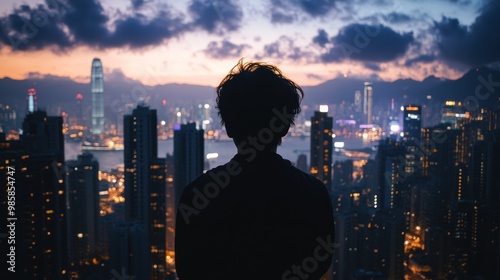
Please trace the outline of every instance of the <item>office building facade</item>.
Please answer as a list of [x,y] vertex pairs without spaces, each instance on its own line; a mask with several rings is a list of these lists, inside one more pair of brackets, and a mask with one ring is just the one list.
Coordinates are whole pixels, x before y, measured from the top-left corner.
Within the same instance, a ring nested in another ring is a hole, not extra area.
[[149,271],[143,273],[145,279],[163,279],[165,275],[165,252],[166,207],[165,180],[165,159],[157,157],[157,117],[156,110],[152,110],[143,105],[138,105],[131,114],[124,117],[124,150],[125,182],[125,220],[129,223],[136,223],[142,226],[146,235],[146,243],[149,249],[148,260]]
[[201,129],[197,129],[195,123],[190,123],[186,124],[178,124],[174,130],[174,175],[176,210],[183,190],[186,185],[187,185],[203,174],[204,166],[204,131]]
[[94,58],[92,62],[91,73],[91,91],[92,99],[91,116],[92,114],[91,122],[91,126],[92,134],[99,135],[104,132],[104,97],[103,95],[104,91],[103,68],[101,60],[98,58]]
[[65,175],[64,170],[64,143],[62,131],[62,118],[49,116],[45,112],[37,111],[26,115],[23,124],[23,134],[20,140],[8,141],[1,139],[0,144],[0,180],[7,183],[8,170],[15,170],[12,174],[15,179],[15,210],[7,213],[7,192],[1,192],[0,196],[2,208],[1,218],[6,221],[7,217],[15,218],[15,260],[16,264],[15,268],[17,279],[69,279],[67,244],[67,224]]
[[323,182],[328,189],[331,189],[332,175],[332,165],[333,143],[332,135],[333,133],[333,118],[328,116],[326,107],[324,110],[314,112],[314,115],[311,119],[310,167],[310,173]]
[[105,245],[99,243],[98,237],[99,227],[99,213],[100,209],[99,202],[99,180],[98,175],[99,169],[99,165],[96,159],[89,153],[85,153],[78,156],[77,160],[70,160],[66,162],[68,210],[68,234],[69,258],[71,269],[78,270],[92,264],[93,260],[98,258],[98,247]]

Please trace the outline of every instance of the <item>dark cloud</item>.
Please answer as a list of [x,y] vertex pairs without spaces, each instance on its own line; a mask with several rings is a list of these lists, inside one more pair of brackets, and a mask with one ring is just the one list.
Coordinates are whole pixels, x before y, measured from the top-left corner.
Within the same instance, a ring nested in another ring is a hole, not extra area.
[[313,38],[313,43],[314,43],[322,47],[325,47],[326,44],[329,43],[329,40],[327,32],[323,29],[319,29],[318,32],[318,34],[314,37]]
[[406,14],[398,12],[392,12],[386,15],[382,15],[383,18],[386,22],[395,24],[402,23],[406,23],[411,21],[412,19],[412,17]]
[[301,48],[295,45],[295,40],[287,36],[281,36],[278,40],[272,43],[265,45],[262,53],[256,56],[257,59],[270,59],[270,58],[279,60],[282,59],[287,59],[295,61],[310,60],[312,56],[312,52],[305,51]]
[[271,12],[271,22],[274,23],[281,23],[285,24],[294,22],[296,18],[296,16],[292,14],[287,14],[286,12],[276,9],[272,9]]
[[132,6],[132,7],[136,9],[141,7],[145,2],[144,0],[131,0]]
[[460,5],[466,6],[471,4],[471,0],[446,0],[449,2]]
[[234,31],[239,29],[243,20],[243,13],[241,9],[238,5],[233,4],[231,0],[193,0],[189,6],[188,9],[193,18],[192,27],[200,28],[210,33],[219,34],[223,34],[227,31]]
[[7,16],[0,18],[0,43],[9,46],[14,50],[36,50],[48,47],[52,47],[60,49],[65,49],[72,46],[72,43],[59,24],[60,18],[57,9],[59,7],[39,5],[33,9],[26,5],[22,5]]
[[[96,0],[83,1],[75,0],[71,0],[70,8],[64,17],[64,21],[74,36],[76,42],[87,45],[94,46],[101,48],[110,47],[120,47],[127,46],[131,48],[140,48],[160,44],[166,39],[176,36],[186,28],[181,19],[174,17],[167,11],[160,11],[153,19],[148,19],[143,15],[138,13],[119,19],[114,22],[114,32],[110,32],[107,27],[109,20],[102,7]],[[135,1],[134,4],[142,4]]]
[[308,73],[307,76],[308,78],[317,80],[321,81],[325,79],[325,78],[317,74],[313,73]]
[[328,51],[319,57],[324,62],[329,62],[347,60],[353,60],[379,62],[391,61],[405,54],[409,47],[414,41],[413,33],[406,33],[400,34],[388,27],[380,25],[351,24],[341,29],[338,34],[329,40],[333,45]]
[[279,0],[270,0],[269,5],[269,10],[271,18],[271,22],[275,24],[286,24],[293,23],[297,18],[297,16],[295,10],[290,8],[291,3],[289,1]]
[[290,1],[280,0],[270,0],[270,8],[271,22],[281,24],[291,23],[298,19],[297,11],[303,12],[306,15],[312,17],[322,17],[326,15],[335,8],[335,0],[294,0]]
[[[283,36],[278,41],[268,44],[267,43],[264,47],[264,55],[262,56],[269,57],[280,58],[284,58],[289,55],[288,54],[289,47],[292,41],[290,38]],[[259,59],[261,58],[263,57],[259,57]]]
[[250,46],[245,44],[238,45],[224,39],[220,44],[214,41],[210,42],[204,52],[209,57],[218,59],[225,58],[229,58],[240,57],[242,53],[246,48],[250,48]]
[[160,12],[154,19],[149,21],[142,16],[138,15],[117,21],[115,31],[110,37],[108,41],[109,46],[124,46],[126,45],[132,48],[139,48],[153,45],[157,45],[163,42],[165,39],[173,37],[184,31],[185,31],[185,26],[180,18],[176,18],[165,12]]
[[436,60],[436,56],[435,55],[423,54],[425,55],[420,55],[414,58],[413,58],[406,60],[405,65],[406,66],[411,66],[416,63],[428,63],[432,62]]
[[[166,40],[191,30],[192,24],[184,22],[184,15],[176,16],[167,8],[158,9],[155,15],[149,18],[138,12],[128,16],[124,16],[112,22],[104,10],[101,4],[96,0],[81,1],[77,0],[67,0],[63,4],[62,0],[47,0],[46,5],[39,5],[35,8],[23,5],[13,11],[10,15],[0,18],[0,45],[11,45],[12,49],[27,50],[42,49],[47,47],[62,50],[79,45],[91,46],[96,48],[119,47],[141,48],[161,44]],[[143,5],[145,1],[133,1],[132,5]],[[12,41],[19,42],[14,44]]]
[[296,0],[292,2],[294,3],[300,7],[307,13],[312,16],[323,16],[330,12],[334,7],[335,1],[333,0]]
[[63,23],[67,26],[74,37],[75,41],[93,46],[98,46],[106,42],[110,35],[106,25],[110,19],[106,16],[100,3],[95,0],[89,0],[85,1],[77,0],[68,0],[68,10],[63,19]]
[[432,31],[437,35],[437,44],[441,57],[446,60],[457,62],[470,66],[476,66],[500,61],[500,5],[500,1],[489,1],[481,11],[481,13],[472,25],[468,27],[463,25],[456,19],[444,17],[440,22],[435,22]]

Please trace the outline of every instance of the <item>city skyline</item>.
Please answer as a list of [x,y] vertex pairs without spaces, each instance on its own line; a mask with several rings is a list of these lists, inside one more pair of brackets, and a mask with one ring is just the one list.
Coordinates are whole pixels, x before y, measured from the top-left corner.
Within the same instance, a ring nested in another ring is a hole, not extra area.
[[[99,56],[105,63],[105,77],[114,74],[138,80],[147,85],[173,83],[192,83],[214,86],[241,56],[251,60],[263,60],[278,64],[292,79],[303,85],[315,85],[334,78],[343,76],[393,81],[399,78],[411,78],[421,80],[430,75],[454,80],[473,67],[487,65],[498,67],[500,35],[492,31],[500,25],[497,15],[500,5],[495,1],[426,1],[415,3],[408,1],[291,1],[269,0],[246,3],[231,0],[195,1],[166,5],[152,1],[134,1],[128,2],[106,1],[68,2],[29,0],[24,7],[10,0],[0,3],[0,46],[0,55],[4,61],[0,68],[0,76],[21,79],[32,76],[54,76],[67,77],[80,82],[89,82],[90,76],[85,70],[88,60]],[[72,18],[89,18],[95,16],[96,21],[75,22]],[[69,56],[73,62],[66,63]]]
[[[452,101],[436,104],[443,109],[431,118],[439,121],[422,128],[423,108],[429,104],[407,104],[400,109],[392,104],[399,113],[374,110],[375,124],[362,124],[358,127],[340,117],[357,111],[355,98],[348,104],[335,104],[330,116],[329,105],[320,105],[310,123],[311,162],[315,149],[323,153],[317,168],[311,163],[311,174],[315,175],[317,169],[324,171],[323,181],[328,186],[334,208],[338,247],[335,251],[332,279],[369,276],[383,278],[435,279],[453,275],[467,275],[498,276],[498,264],[500,253],[493,244],[500,244],[497,202],[499,198],[496,155],[500,154],[499,143],[500,111],[468,107],[461,102]],[[168,183],[179,180],[172,168],[183,166],[190,157],[174,152],[175,161],[157,158],[158,140],[157,128],[162,126],[156,111],[139,104],[132,114],[124,116],[125,166],[112,171],[100,183],[108,186],[102,191],[115,201],[107,215],[101,214],[109,208],[101,206],[100,224],[108,228],[98,235],[109,234],[108,246],[109,254],[92,264],[87,261],[88,257],[80,248],[79,263],[87,263],[82,267],[71,267],[63,272],[83,276],[87,273],[116,274],[120,272],[133,276],[145,275],[146,268],[157,253],[161,264],[153,267],[152,273],[157,269],[157,279],[174,275],[164,270],[166,264],[173,265],[175,261],[165,236],[172,238],[172,234],[165,234],[169,207],[162,207],[163,202],[176,203],[168,194],[177,192]],[[14,158],[19,171],[25,163],[29,165],[38,153],[48,150],[54,153],[44,165],[48,168],[71,166],[73,161],[56,163],[57,154],[64,160],[63,117],[49,117],[42,110],[27,114],[23,123],[24,133],[19,141],[0,141],[0,156],[8,160],[0,167],[5,170],[8,162]],[[195,125],[210,117],[209,106],[200,106],[189,115],[182,107],[177,113],[169,112],[177,125],[171,129],[180,132],[183,125],[194,133]],[[375,158],[364,156],[361,150],[344,151],[340,145],[331,146],[339,138],[346,140],[360,138],[370,142],[379,141]],[[190,137],[199,156],[190,160],[199,163],[204,158],[200,140],[210,136],[201,130]],[[393,129],[383,124],[386,135],[380,135],[376,128],[383,123],[388,124],[397,115],[404,133],[388,134]],[[52,182],[51,188],[68,182],[67,190],[57,190],[59,196],[76,185],[65,179],[77,174],[67,173],[68,177]],[[71,231],[78,239],[88,240],[83,229]],[[115,183],[121,186],[126,199],[120,200],[116,194]],[[38,172],[37,176],[57,176],[58,172]],[[70,252],[77,252],[79,244],[73,239]],[[342,161],[340,155],[348,152],[352,161]],[[150,187],[157,186],[158,192],[144,189],[147,180]],[[497,256],[483,263],[477,263],[486,256]],[[185,143],[178,135],[174,131],[174,141]],[[158,246],[149,243],[154,237],[160,242]],[[153,201],[144,196],[144,192],[152,194]],[[72,228],[68,217],[61,220]],[[19,195],[30,195],[19,187]],[[65,216],[72,217],[75,213],[71,209]],[[358,111],[356,118],[363,119],[364,115]],[[23,140],[29,140],[26,147],[22,150]],[[29,167],[25,178],[32,178]],[[156,213],[149,212],[148,208],[161,210]],[[134,257],[128,260],[122,257],[128,254]],[[125,173],[124,180],[120,179],[120,172]],[[43,262],[34,261],[35,268]],[[31,216],[27,215],[22,219],[29,221]],[[138,215],[130,220],[130,213]],[[135,190],[139,191],[134,195],[129,194]],[[124,212],[125,222],[120,219]],[[142,208],[134,212],[131,208]],[[81,164],[84,169],[90,165]],[[105,177],[101,170],[99,177]],[[158,227],[158,234],[152,233]]]
[[[249,159],[237,173],[213,170],[245,152],[226,132],[220,116],[215,87],[240,58],[276,65],[285,75],[303,88],[305,94],[298,114],[276,151],[295,173],[319,178],[328,192],[334,217],[335,233],[328,242],[334,258],[326,280],[363,279],[500,279],[500,78],[500,1],[492,0],[352,0],[258,0],[191,0],[165,4],[163,0],[106,1],[102,0],[5,0],[0,3],[0,183],[6,189],[0,193],[1,218],[9,225],[0,233],[2,253],[7,253],[8,276],[18,279],[86,279],[90,278],[176,280],[176,265],[181,268],[182,253],[176,254],[176,223],[186,217],[203,217],[209,208],[231,212],[213,205],[234,189],[227,184],[240,181],[258,163],[268,171],[251,185],[249,198],[269,197],[270,203],[285,201],[298,207],[308,196],[290,200],[292,188],[268,179],[275,173],[281,178],[289,176],[266,162]],[[204,173],[215,181],[192,194],[193,208],[178,202],[186,186]],[[228,205],[241,205],[243,216],[277,219],[261,209],[258,199],[234,200]],[[279,222],[270,222],[255,240],[280,237]],[[264,126],[246,143],[253,152],[266,142]],[[222,273],[226,260],[215,264],[217,250],[209,249],[206,268]],[[252,251],[239,249],[227,257],[231,262]],[[283,254],[270,243],[268,255],[277,252],[276,264]],[[294,222],[292,232],[310,231],[309,226],[297,227]],[[260,116],[244,114],[249,125]],[[286,111],[274,110],[275,117],[282,118]],[[233,222],[222,225],[229,233]],[[297,242],[286,242],[293,251]],[[309,257],[300,265],[308,271],[307,263]],[[266,262],[263,269],[276,265]]]

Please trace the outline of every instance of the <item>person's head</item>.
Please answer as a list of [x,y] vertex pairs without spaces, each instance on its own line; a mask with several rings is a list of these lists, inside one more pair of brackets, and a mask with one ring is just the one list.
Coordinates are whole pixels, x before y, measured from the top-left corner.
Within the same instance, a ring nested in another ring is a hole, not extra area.
[[260,143],[269,146],[276,146],[281,144],[281,138],[286,135],[296,116],[301,111],[300,104],[304,94],[300,86],[284,76],[280,70],[275,66],[260,62],[245,62],[241,60],[221,82],[217,88],[217,106],[221,122],[226,128],[229,137],[233,138],[237,142],[245,141],[250,137],[256,137]]

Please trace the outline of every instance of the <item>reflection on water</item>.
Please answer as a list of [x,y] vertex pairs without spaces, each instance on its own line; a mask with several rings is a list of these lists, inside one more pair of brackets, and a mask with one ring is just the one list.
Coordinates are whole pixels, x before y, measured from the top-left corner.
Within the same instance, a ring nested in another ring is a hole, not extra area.
[[[282,157],[291,161],[295,162],[300,154],[306,154],[309,161],[309,156],[310,142],[309,138],[291,137],[285,137],[283,141],[282,145],[278,147],[278,152]],[[209,164],[211,168],[228,162],[233,157],[236,152],[236,147],[232,141],[223,141],[219,142],[208,140],[205,143],[205,155],[209,153],[218,153],[218,157],[209,159]],[[92,151],[92,153],[99,162],[100,170],[108,171],[123,163],[124,151]],[[375,143],[358,138],[346,139],[344,148],[348,150],[360,149],[372,147]],[[65,160],[76,159],[77,155],[81,153],[81,143],[65,142]],[[158,157],[165,157],[167,153],[173,154],[173,140],[158,141]],[[349,158],[343,153],[334,153],[332,162],[345,160]],[[354,153],[347,153],[352,155]]]

